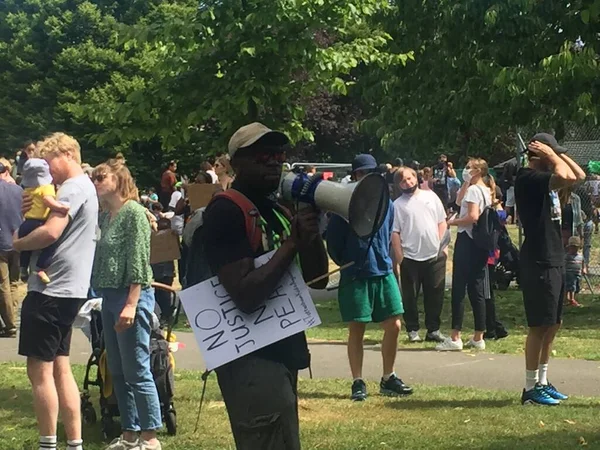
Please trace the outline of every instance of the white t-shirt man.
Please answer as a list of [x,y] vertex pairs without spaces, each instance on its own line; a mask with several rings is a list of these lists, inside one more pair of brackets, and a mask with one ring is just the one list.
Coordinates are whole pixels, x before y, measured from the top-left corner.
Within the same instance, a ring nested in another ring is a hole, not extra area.
[[[480,213],[484,210],[486,206],[491,206],[491,193],[489,188],[476,185],[471,185],[467,190],[462,200],[460,207],[459,219],[467,216],[468,212],[468,203],[474,203],[478,205]],[[458,233],[466,231],[470,238],[474,237],[472,236],[473,223],[468,225],[458,225]]]
[[216,173],[213,169],[209,169],[211,170],[207,170],[206,173],[207,173],[211,176],[213,185],[214,184],[217,184],[219,181],[218,177]]
[[394,201],[394,220],[393,231],[400,234],[403,253],[405,258],[417,261],[427,261],[438,256],[440,247],[439,224],[446,222],[446,212],[437,194],[430,190],[417,190],[413,195],[403,195]]
[[[174,215],[171,220],[171,229],[175,231],[180,237],[183,233],[184,223],[184,215]],[[178,202],[183,196],[182,192],[177,190],[172,193],[170,201],[168,207],[175,209]]]

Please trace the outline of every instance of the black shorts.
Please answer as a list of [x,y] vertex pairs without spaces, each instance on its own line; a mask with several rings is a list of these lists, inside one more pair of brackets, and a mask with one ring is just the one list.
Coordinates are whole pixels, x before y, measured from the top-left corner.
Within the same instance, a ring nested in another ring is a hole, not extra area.
[[62,298],[52,297],[36,292],[29,292],[22,303],[19,343],[19,355],[30,357],[48,362],[54,361],[57,356],[69,356],[73,323],[84,300],[69,298]]
[[533,327],[550,326],[560,324],[562,320],[562,312],[565,295],[566,276],[564,267],[548,267],[542,266],[536,263],[528,263],[522,260],[521,269],[521,285],[527,321],[529,327]]

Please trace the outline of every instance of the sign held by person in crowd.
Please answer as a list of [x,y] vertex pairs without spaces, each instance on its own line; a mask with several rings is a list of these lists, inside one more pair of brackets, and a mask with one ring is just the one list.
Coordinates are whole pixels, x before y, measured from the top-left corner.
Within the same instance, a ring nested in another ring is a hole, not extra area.
[[151,240],[150,263],[153,264],[172,261],[180,259],[181,255],[180,251],[179,238],[171,229],[167,229],[152,233]]
[[[180,292],[180,297],[206,364],[207,370],[211,370],[290,336],[319,325],[321,321],[299,268],[293,264],[264,304],[250,314],[245,314],[239,310],[216,276]],[[256,259],[255,263],[257,267],[266,263],[274,253],[272,252]]]
[[215,184],[205,184],[195,183],[187,186],[187,192],[190,204],[191,210],[194,211],[200,208],[207,206],[214,195],[217,191],[222,190],[221,185]]

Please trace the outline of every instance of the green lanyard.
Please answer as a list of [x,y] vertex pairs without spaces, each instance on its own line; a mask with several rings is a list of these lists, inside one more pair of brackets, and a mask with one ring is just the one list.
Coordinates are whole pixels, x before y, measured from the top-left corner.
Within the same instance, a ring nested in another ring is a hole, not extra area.
[[[267,242],[263,242],[269,250],[272,248],[276,250],[281,247],[283,241],[291,236],[291,225],[288,219],[282,214],[278,210],[274,209],[273,211],[275,215],[281,224],[284,230],[283,233],[283,237],[277,233],[273,232],[269,234],[267,228],[267,223],[264,218],[260,215],[260,224],[262,233],[264,237],[266,237]],[[296,263],[300,268],[300,260],[298,254],[295,259],[296,259]]]

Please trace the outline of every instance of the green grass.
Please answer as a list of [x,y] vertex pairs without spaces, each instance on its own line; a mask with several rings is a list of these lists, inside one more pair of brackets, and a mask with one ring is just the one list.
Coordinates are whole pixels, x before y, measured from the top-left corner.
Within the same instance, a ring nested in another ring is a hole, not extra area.
[[[300,398],[299,405],[303,449],[447,449],[540,449],[547,450],[580,448],[582,442],[587,443],[587,448],[600,448],[600,433],[598,429],[599,399],[573,398],[556,408],[521,407],[515,392],[494,392],[467,388],[415,386],[415,395],[405,399],[382,398],[375,394],[363,403],[352,403],[348,398],[348,384],[346,380],[301,380],[299,387]],[[179,433],[175,438],[161,436],[164,449],[179,450],[205,449],[216,450],[234,448],[224,405],[221,399],[215,377],[209,378],[205,401],[198,431],[193,433],[201,390],[200,373],[179,372],[176,378],[176,393],[175,405],[178,411]],[[3,364],[0,368],[0,449],[36,450],[37,433],[30,390],[23,365]],[[100,450],[104,448],[99,425],[84,427],[85,450]],[[83,378],[83,368],[79,366],[74,368],[79,381]],[[368,383],[369,392],[376,392],[376,384]],[[60,430],[60,438],[64,444],[64,436]]]
[[[585,306],[581,308],[565,308],[563,327],[555,341],[554,347],[557,357],[596,360],[600,360],[600,301],[596,295],[595,299],[588,295],[582,295],[578,298]],[[516,290],[496,291],[497,316],[509,330],[510,336],[503,340],[486,342],[486,351],[493,353],[522,354],[524,350],[524,340],[527,330],[524,314],[521,292]],[[333,341],[347,341],[347,328],[341,321],[336,300],[317,302],[317,309],[324,324],[308,331],[309,338],[313,339]],[[448,333],[450,326],[450,302],[449,291],[446,295],[442,317],[442,332]],[[365,339],[376,342],[381,340],[383,333],[377,324],[368,324]],[[473,317],[466,298],[466,304],[463,332],[468,336],[473,330]],[[404,332],[401,337],[401,346],[413,348],[433,348],[436,344],[430,343],[408,344]],[[421,326],[424,327],[423,321],[422,300],[419,301],[420,310]],[[420,330],[423,338],[424,330]]]

